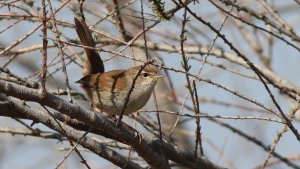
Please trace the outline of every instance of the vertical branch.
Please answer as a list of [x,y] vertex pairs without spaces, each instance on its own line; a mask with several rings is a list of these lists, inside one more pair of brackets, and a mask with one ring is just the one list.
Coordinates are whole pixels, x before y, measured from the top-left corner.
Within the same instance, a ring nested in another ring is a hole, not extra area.
[[47,37],[47,13],[46,9],[45,0],[42,0],[43,15],[42,20],[42,24],[43,26],[42,30],[43,36],[43,40],[42,57],[42,66],[41,83],[41,89],[42,93],[45,93],[46,89],[45,88],[46,79],[47,67],[47,46],[48,42]]
[[[199,143],[200,149],[201,156],[202,155],[204,155],[202,144],[201,133],[200,116],[200,108],[198,98],[196,84],[196,80],[198,79],[194,79],[193,82],[193,86],[195,91],[194,91],[196,103],[196,107],[197,111],[195,111],[196,115],[199,115],[196,120],[196,128],[195,132],[196,134],[195,147],[194,154],[196,157],[197,151],[197,147]],[[204,60],[200,67],[199,72],[198,70],[197,76],[201,76],[200,75],[203,69],[205,64],[207,61],[208,56],[209,56],[212,49],[218,37],[219,36],[215,36],[215,37],[209,47],[208,50],[207,54],[204,56]],[[229,15],[228,13],[225,18],[223,20],[221,25],[219,29],[220,32],[222,29]],[[230,11],[231,12],[233,8],[233,6],[231,6]]]
[[[140,0],[141,4],[141,12],[142,20],[143,36],[144,40],[145,52],[147,60],[149,60],[149,55],[148,51],[146,35],[145,26],[144,10],[143,5],[143,0]],[[153,93],[155,105],[157,112],[156,110],[157,122],[158,120],[159,138],[162,146],[163,141],[163,137],[162,130],[161,122],[159,112],[158,110],[157,97],[155,90],[154,89]],[[164,152],[163,148],[164,147],[160,146],[161,155],[166,164],[168,164],[168,160],[165,156],[163,152]]]
[[[52,5],[50,0],[48,0],[48,2],[50,9],[51,13],[51,17],[53,18],[54,31],[56,34],[57,45],[59,49],[60,55],[61,56],[62,70],[64,74],[65,81],[67,89],[67,93],[71,103],[73,103],[72,97],[71,94],[71,89],[69,84],[69,80],[68,76],[65,62],[64,55],[63,47],[60,42],[60,35],[56,22],[55,14],[53,10]],[[75,145],[73,143],[69,137],[68,137],[66,131],[64,134],[68,139],[70,144],[73,147],[72,150],[76,149],[75,150],[81,160],[82,163],[89,169],[91,168],[87,163],[85,159],[84,159],[82,155],[76,147],[79,143],[81,140]],[[68,156],[68,154],[57,166],[56,168],[59,168]],[[60,126],[59,122],[54,118],[54,119],[57,123]],[[45,108],[50,115],[52,114]],[[82,138],[88,133],[86,132],[87,133],[83,135]],[[71,150],[70,153],[72,152]]]
[[[196,83],[196,79],[194,79],[193,82],[193,86],[195,91],[194,92],[195,96],[196,104],[197,111],[195,111],[196,115],[198,113],[199,116],[198,117],[196,120],[196,131],[195,129],[196,135],[196,139],[195,141],[196,145],[194,153],[196,156],[197,152],[197,146],[199,143],[200,149],[201,156],[202,155],[204,155],[202,144],[201,133],[200,116],[200,109],[198,97],[197,92]],[[201,76],[200,75],[203,69],[205,64],[207,61],[208,56],[209,56],[212,49],[218,37],[219,36],[215,36],[215,37],[209,47],[208,50],[207,54],[204,56],[204,60],[197,74],[197,76]],[[229,15],[228,13],[223,20],[221,25],[219,29],[219,31],[221,31]],[[233,8],[233,6],[231,6],[230,11],[231,12]]]
[[[272,63],[273,53],[274,37],[271,35],[270,35],[267,37],[268,51],[267,57],[268,55],[267,61],[269,61],[265,64],[267,68],[270,68],[268,69],[272,70],[272,66],[271,68]],[[272,30],[271,26],[269,29],[272,31]]]
[[118,0],[113,0],[114,5],[116,13],[115,15],[116,21],[118,25],[119,30],[122,36],[123,40],[128,41],[131,39],[126,32],[122,19],[121,14],[119,9]]
[[197,90],[196,86],[196,82],[194,79],[193,81],[194,95],[196,103],[196,110],[198,111],[195,111],[196,117],[197,115],[196,122],[196,129],[195,131],[196,135],[195,146],[194,155],[198,154],[197,153],[197,148],[196,148],[199,143],[200,153],[201,156],[204,155],[203,147],[202,144],[201,133],[200,116],[200,106],[198,98]]
[[[189,17],[187,17],[187,12],[186,8],[185,8],[183,16],[182,27],[180,37],[180,45],[182,57],[182,65],[185,71],[188,73],[191,67],[188,63],[188,59],[186,57],[184,49],[184,42],[186,41],[186,37],[185,34],[187,31],[185,28],[186,24],[189,20]],[[191,97],[195,114],[199,114],[200,113],[198,108],[200,108],[196,104],[195,98],[193,93],[195,92],[192,87],[191,84],[190,78],[188,74],[186,74],[187,87],[189,91],[189,93]],[[197,123],[196,134],[197,136],[195,142],[196,142],[195,147],[194,154],[195,160],[197,157],[197,153],[199,141],[201,140],[200,135],[200,126],[199,129],[198,131],[197,127],[198,129],[198,124],[200,125],[200,119],[199,122],[195,122]],[[200,151],[201,149],[201,155],[203,155],[203,151],[201,146]],[[184,3],[185,3],[186,6],[186,0]],[[202,144],[201,142],[200,147]],[[199,119],[198,117],[197,121]]]
[[147,60],[149,60],[149,56],[148,52],[147,41],[146,37],[145,24],[144,11],[143,4],[143,0],[140,0],[141,4],[141,10],[142,22],[143,36],[144,40],[145,52]]
[[73,103],[73,102],[71,94],[71,88],[69,84],[69,80],[66,67],[64,56],[63,47],[60,42],[60,35],[59,31],[57,27],[55,15],[53,11],[52,5],[50,0],[48,0],[49,8],[50,6],[51,15],[53,19],[53,24],[55,29],[54,30],[56,34],[57,46],[59,47],[60,57],[61,55],[62,70],[64,74],[65,82],[67,89],[67,93],[71,103]]

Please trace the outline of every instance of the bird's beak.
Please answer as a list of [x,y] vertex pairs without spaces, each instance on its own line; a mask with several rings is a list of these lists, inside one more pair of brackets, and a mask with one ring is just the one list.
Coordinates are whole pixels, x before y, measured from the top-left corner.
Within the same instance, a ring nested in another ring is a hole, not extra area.
[[163,74],[162,74],[158,74],[153,76],[156,78],[162,78],[167,76]]

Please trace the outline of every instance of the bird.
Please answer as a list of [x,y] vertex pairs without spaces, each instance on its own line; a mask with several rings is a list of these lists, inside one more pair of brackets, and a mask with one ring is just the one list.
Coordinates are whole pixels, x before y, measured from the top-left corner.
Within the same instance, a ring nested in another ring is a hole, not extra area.
[[120,69],[108,71],[105,72],[103,63],[97,50],[93,49],[95,45],[91,32],[83,19],[75,17],[75,23],[76,31],[82,44],[85,46],[85,56],[81,57],[83,64],[83,77],[77,81],[83,90],[87,99],[91,102],[93,109],[98,112],[104,112],[111,116],[125,114],[123,115],[128,115],[137,111],[143,107],[148,101],[159,79],[166,76],[158,73],[154,66],[148,64],[132,67],[128,69]]

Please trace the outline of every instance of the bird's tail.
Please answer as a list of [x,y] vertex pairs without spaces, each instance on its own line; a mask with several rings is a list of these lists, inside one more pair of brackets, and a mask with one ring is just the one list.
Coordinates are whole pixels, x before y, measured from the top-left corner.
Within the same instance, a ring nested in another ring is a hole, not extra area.
[[[87,56],[82,57],[83,66],[84,68],[83,75],[86,76],[90,74],[101,73],[105,72],[104,71],[104,67],[103,62],[100,57],[97,50],[88,48],[84,48],[86,55]],[[76,31],[79,37],[82,44],[82,45],[87,46],[93,48],[95,48],[95,43],[91,33],[88,27],[83,19],[75,17],[74,19],[76,28]]]

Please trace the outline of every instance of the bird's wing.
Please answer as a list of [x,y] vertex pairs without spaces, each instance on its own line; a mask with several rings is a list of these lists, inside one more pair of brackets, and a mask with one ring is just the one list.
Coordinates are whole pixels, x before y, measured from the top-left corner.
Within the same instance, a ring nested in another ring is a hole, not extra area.
[[126,85],[128,82],[126,78],[124,78],[125,74],[125,70],[115,70],[111,71],[103,73],[91,74],[84,77],[75,83],[79,83],[81,84],[83,88],[89,88],[97,90],[104,91],[118,92],[125,89],[126,87]]

